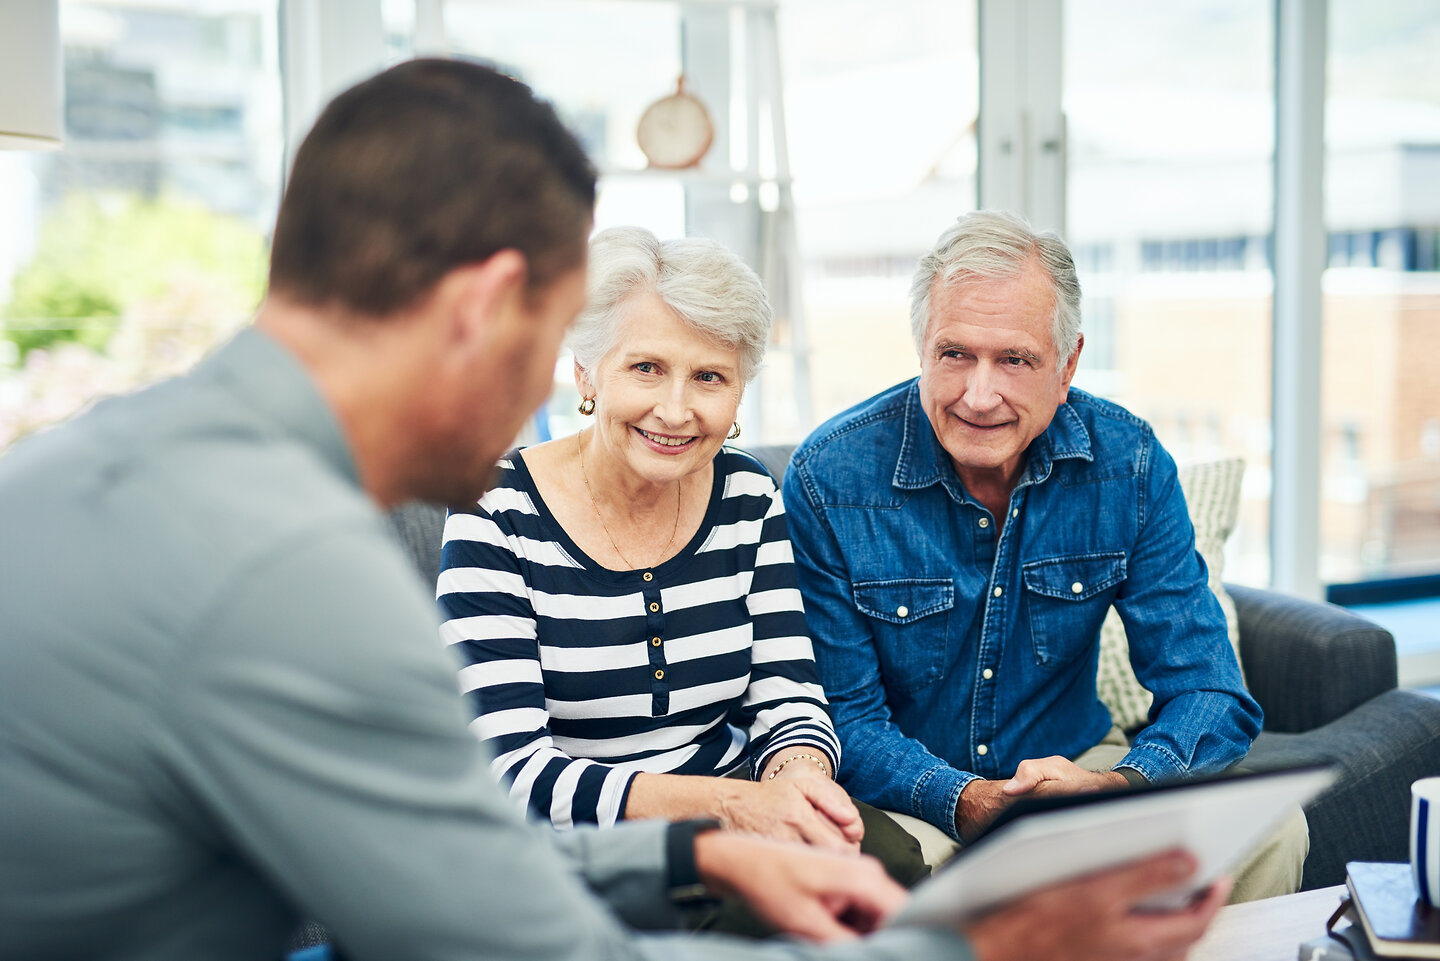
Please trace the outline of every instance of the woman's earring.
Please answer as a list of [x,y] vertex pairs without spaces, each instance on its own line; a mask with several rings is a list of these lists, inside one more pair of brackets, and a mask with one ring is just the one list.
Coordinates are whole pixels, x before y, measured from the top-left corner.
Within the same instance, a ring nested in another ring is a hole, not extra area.
[[579,413],[585,416],[593,415],[596,405],[594,397],[583,398],[578,407]]
[[728,439],[734,440],[740,436],[741,430],[740,426],[737,422],[733,423],[731,431],[726,435]]

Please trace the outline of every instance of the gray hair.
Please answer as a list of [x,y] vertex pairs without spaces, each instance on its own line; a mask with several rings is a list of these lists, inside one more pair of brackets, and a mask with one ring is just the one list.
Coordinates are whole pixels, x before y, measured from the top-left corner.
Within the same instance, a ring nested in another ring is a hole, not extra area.
[[929,320],[931,292],[937,280],[948,287],[979,280],[1003,279],[1017,276],[1032,259],[1040,265],[1050,281],[1055,303],[1052,337],[1058,352],[1057,369],[1061,371],[1078,346],[1081,322],[1081,292],[1072,257],[1064,241],[1054,231],[1036,232],[1022,217],[1003,211],[985,210],[963,215],[939,237],[933,249],[921,259],[911,286],[911,326],[917,352],[922,352]]
[[749,382],[758,371],[766,349],[773,315],[764,287],[755,272],[722,245],[710,239],[688,238],[659,241],[650,231],[637,227],[615,227],[599,232],[591,239],[587,304],[572,327],[568,343],[581,369],[591,370],[616,344],[624,316],[624,303],[634,295],[652,291],[693,330],[739,351],[741,384]]

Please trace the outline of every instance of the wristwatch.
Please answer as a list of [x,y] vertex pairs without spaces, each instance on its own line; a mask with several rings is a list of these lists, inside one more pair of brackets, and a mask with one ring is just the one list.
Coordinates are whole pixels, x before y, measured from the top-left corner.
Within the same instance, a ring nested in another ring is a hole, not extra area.
[[718,899],[709,892],[699,875],[695,854],[695,839],[701,833],[721,829],[720,821],[713,819],[694,819],[672,823],[668,828],[666,837],[667,879],[670,900],[677,905],[690,906],[718,903]]

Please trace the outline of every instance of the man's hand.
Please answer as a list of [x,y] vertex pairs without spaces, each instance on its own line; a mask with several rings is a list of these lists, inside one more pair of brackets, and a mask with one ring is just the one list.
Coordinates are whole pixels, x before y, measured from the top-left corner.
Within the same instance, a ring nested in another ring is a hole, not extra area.
[[1177,911],[1155,912],[1135,909],[1148,898],[1173,888],[1194,873],[1195,860],[1184,852],[1172,852],[1042,890],[965,926],[977,961],[1012,961],[1023,958],[1044,958],[1053,961],[1179,961],[1201,935],[1229,895],[1230,881],[1217,882],[1193,905]]
[[1123,787],[1129,782],[1116,771],[1096,772],[1084,770],[1062,756],[1023,760],[1013,777],[1007,781],[978,779],[970,781],[962,791],[956,810],[956,821],[963,841],[970,842],[1015,799],[1028,794],[1041,797]]
[[807,772],[801,762],[792,762],[773,780],[763,780],[737,793],[725,793],[720,799],[719,819],[726,828],[782,840],[794,840],[844,854],[857,854],[864,831],[858,811],[844,790],[812,764],[813,774]]
[[1003,786],[1006,782],[976,778],[965,785],[957,803],[955,818],[962,842],[970,843],[1015,799],[1003,793]]
[[879,861],[869,856],[841,855],[811,847],[723,831],[710,831],[695,838],[695,858],[700,877],[712,894],[740,896],[760,918],[779,930],[812,941],[849,940],[874,929],[906,900],[907,892],[888,877]]
[[1024,760],[1020,763],[1014,776],[1001,787],[1005,795],[1013,798],[1029,793],[1041,796],[1078,793],[1127,786],[1128,782],[1123,775],[1115,771],[1096,772],[1083,769],[1060,755],[1045,758]]

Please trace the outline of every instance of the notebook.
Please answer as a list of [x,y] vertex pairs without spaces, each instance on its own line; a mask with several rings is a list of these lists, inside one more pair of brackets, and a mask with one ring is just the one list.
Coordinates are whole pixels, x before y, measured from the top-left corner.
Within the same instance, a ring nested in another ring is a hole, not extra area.
[[1440,958],[1440,911],[1419,901],[1408,862],[1355,862],[1347,862],[1347,884],[1358,916],[1373,950],[1379,957],[1404,958]]

